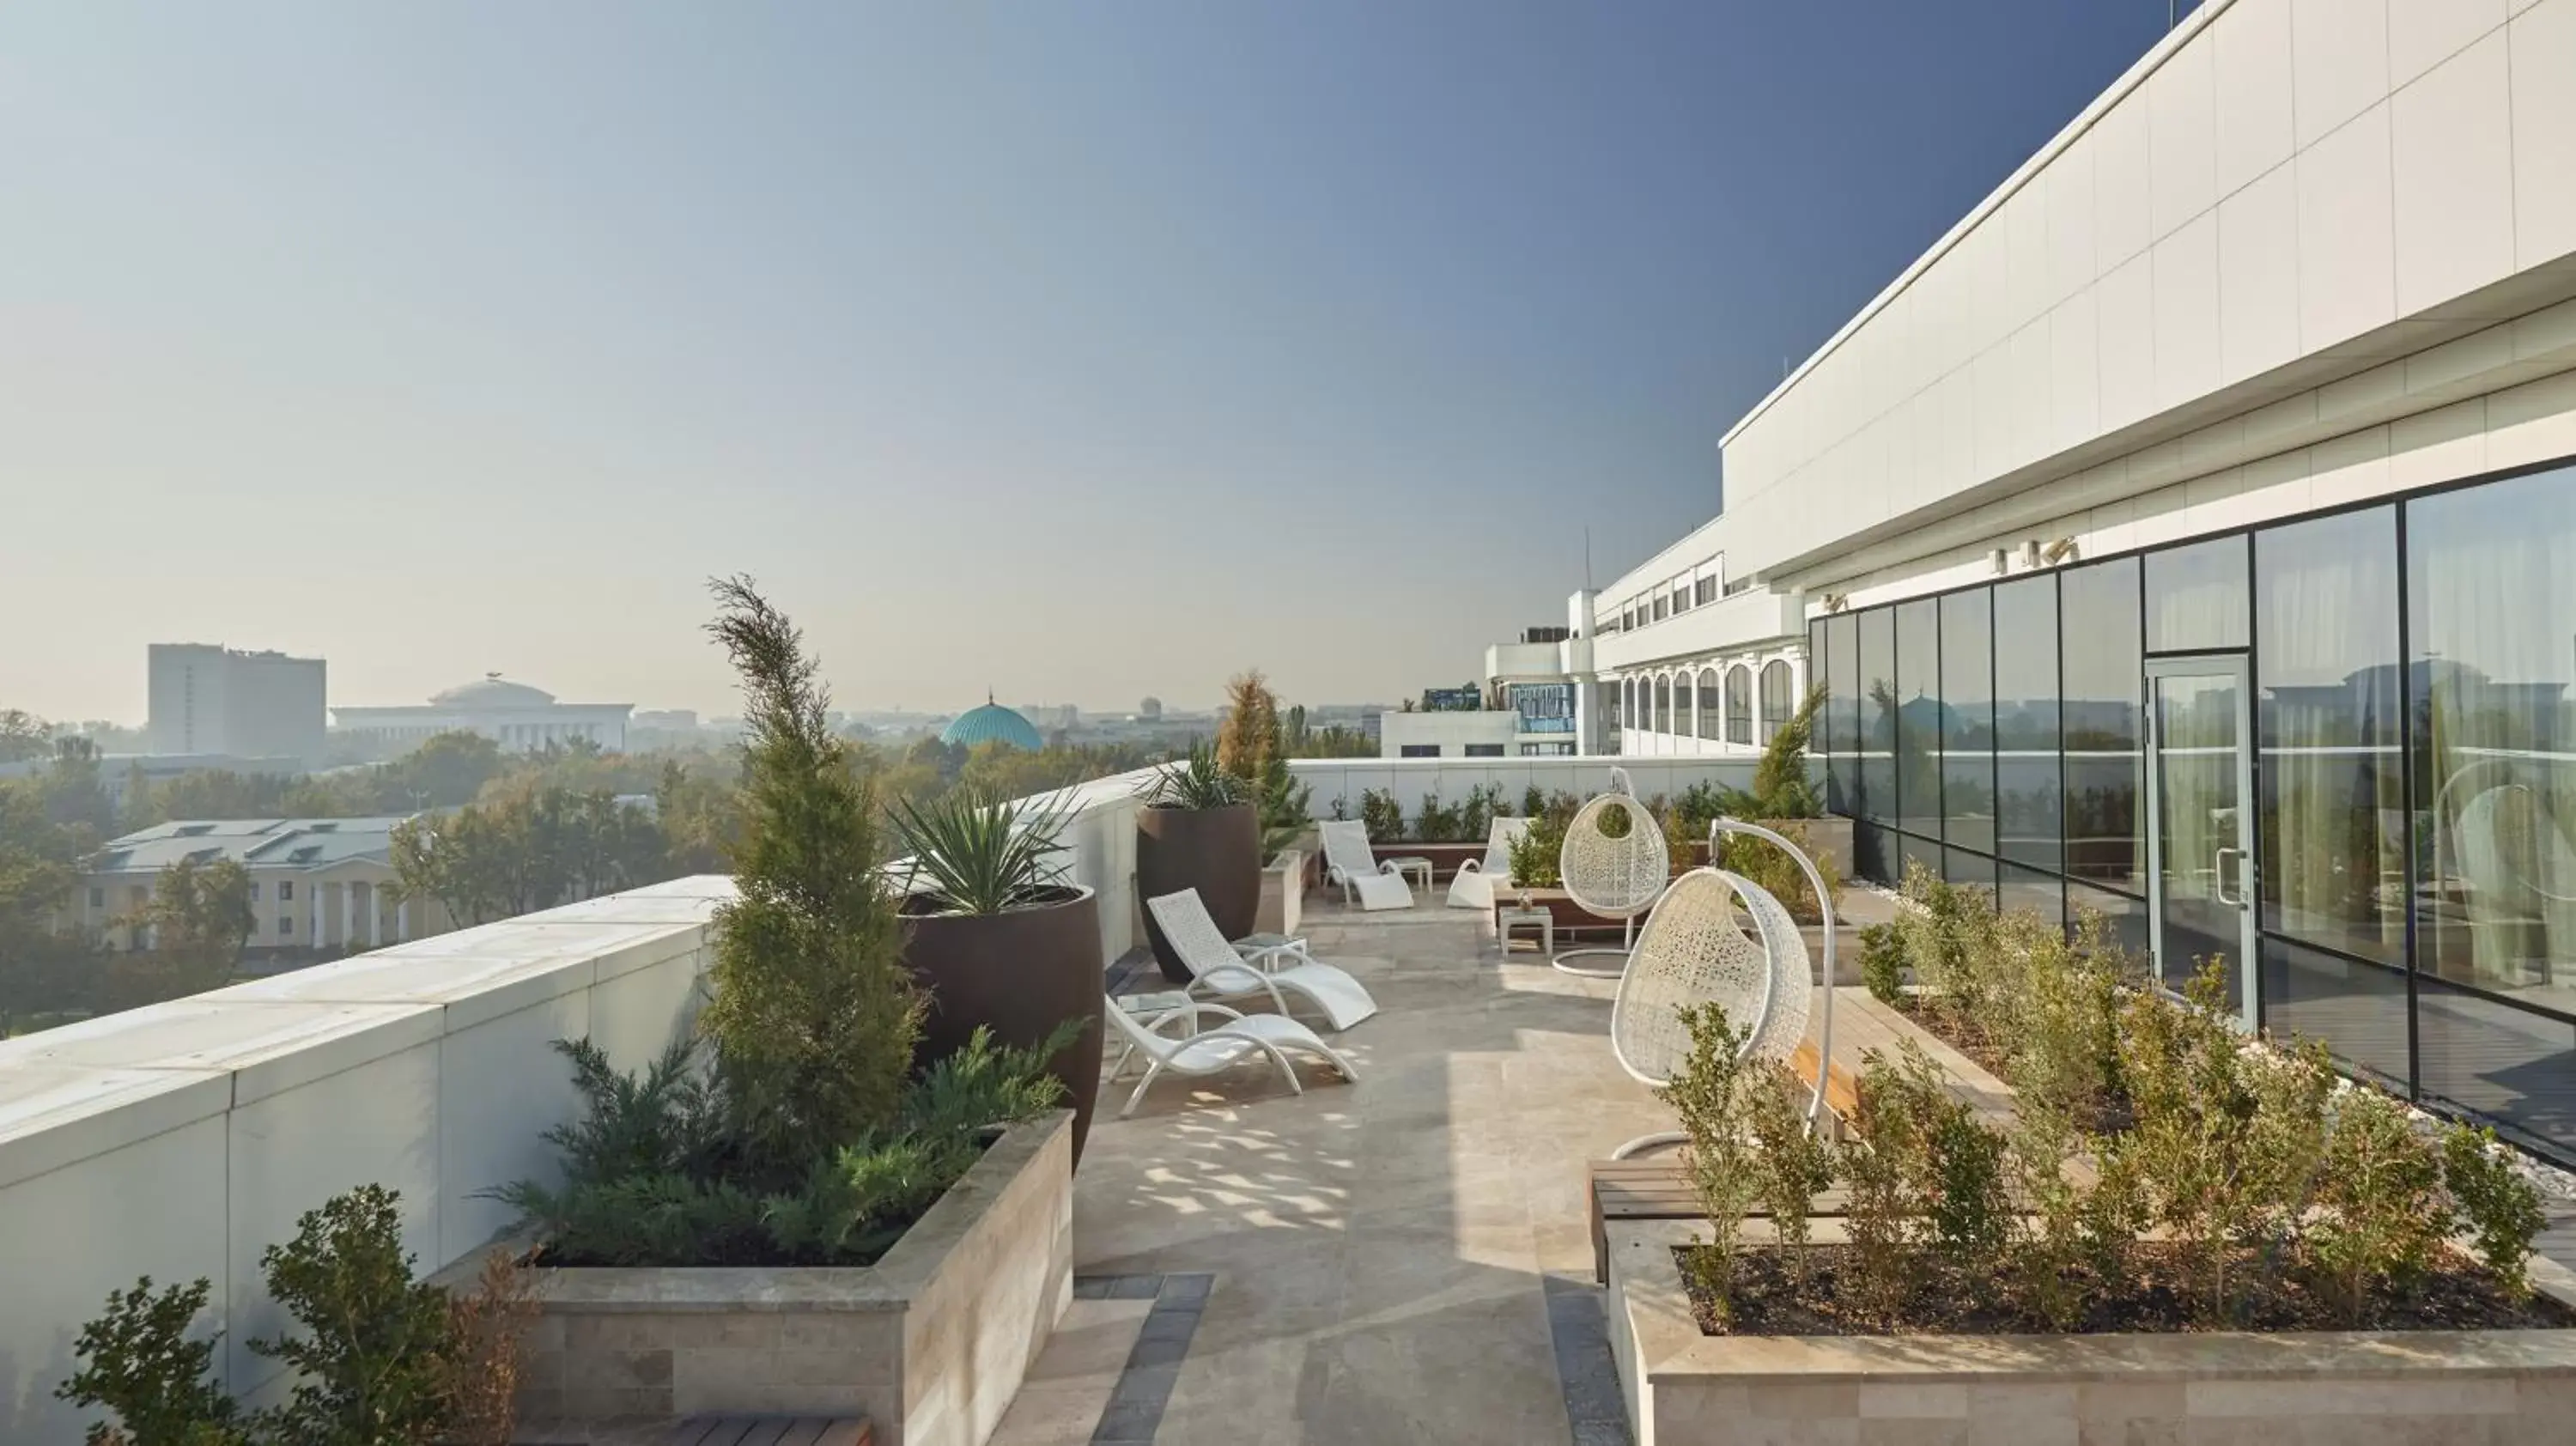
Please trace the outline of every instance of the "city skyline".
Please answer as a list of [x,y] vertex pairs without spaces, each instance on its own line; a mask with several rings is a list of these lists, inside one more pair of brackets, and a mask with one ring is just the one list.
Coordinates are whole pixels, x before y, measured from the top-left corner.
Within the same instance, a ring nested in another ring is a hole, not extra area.
[[1329,5],[1231,15],[1145,4],[1092,12],[559,5],[507,16],[280,4],[217,13],[13,6],[0,25],[0,180],[20,221],[0,241],[0,467],[12,519],[0,608],[79,598],[81,629],[17,628],[0,657],[0,704],[69,718],[139,718],[145,644],[197,636],[332,659],[335,697],[400,703],[497,668],[565,696],[720,710],[730,690],[702,634],[707,576],[749,571],[795,616],[851,701],[1030,696],[1213,698],[1230,672],[1261,664],[1288,697],[1398,697],[1471,673],[1483,645],[1561,616],[1587,565],[1583,533],[1532,519],[1592,502],[1591,570],[1604,578],[1718,509],[1720,431],[2163,30],[2163,9],[2014,0],[1960,12],[1669,5],[1589,12]]

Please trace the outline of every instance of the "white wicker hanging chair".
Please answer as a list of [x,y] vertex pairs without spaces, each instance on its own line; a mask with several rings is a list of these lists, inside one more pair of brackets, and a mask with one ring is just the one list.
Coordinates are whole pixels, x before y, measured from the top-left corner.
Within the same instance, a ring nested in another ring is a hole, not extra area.
[[[1635,797],[1627,772],[1613,767],[1611,789],[1587,802],[1568,825],[1559,860],[1563,886],[1576,905],[1591,915],[1622,920],[1624,941],[1619,948],[1593,947],[1570,949],[1556,954],[1551,962],[1559,971],[1589,977],[1618,978],[1624,969],[1601,969],[1570,965],[1567,960],[1590,957],[1629,958],[1634,941],[1635,920],[1654,907],[1671,880],[1670,844],[1652,814]],[[1624,834],[1613,838],[1602,826],[1615,813],[1629,822]]]
[[[1701,867],[1676,880],[1657,903],[1639,938],[1613,1008],[1611,1035],[1615,1056],[1633,1078],[1660,1089],[1684,1065],[1692,1043],[1679,1015],[1684,1006],[1718,1003],[1733,1026],[1751,1028],[1744,1056],[1787,1060],[1805,1036],[1816,991],[1804,937],[1785,904],[1740,874]],[[1824,901],[1826,978],[1831,980],[1834,956],[1831,904],[1812,861],[1780,835],[1760,826],[1722,818],[1712,827],[1712,857],[1723,834],[1736,831],[1762,838],[1792,854]],[[1683,1133],[1659,1132],[1628,1141],[1613,1152],[1614,1159],[1687,1141]],[[1832,989],[1823,995],[1818,1059],[1830,1060]],[[1822,1108],[1822,1068],[1808,1110],[1812,1129]]]

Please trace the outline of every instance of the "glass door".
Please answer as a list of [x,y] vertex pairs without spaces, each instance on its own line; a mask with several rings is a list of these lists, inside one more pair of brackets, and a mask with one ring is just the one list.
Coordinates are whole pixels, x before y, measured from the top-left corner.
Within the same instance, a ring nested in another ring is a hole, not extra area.
[[2207,960],[2218,960],[2225,973],[2227,992],[2249,1030],[2257,1023],[2253,845],[2251,809],[2250,691],[2245,657],[2230,654],[2147,660],[2148,824],[2151,947],[2159,978],[2178,991]]

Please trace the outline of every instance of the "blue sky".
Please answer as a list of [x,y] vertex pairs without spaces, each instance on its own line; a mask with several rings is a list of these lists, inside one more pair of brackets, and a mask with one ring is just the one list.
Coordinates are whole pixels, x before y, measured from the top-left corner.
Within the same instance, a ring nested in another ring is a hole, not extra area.
[[218,641],[328,656],[334,703],[401,703],[492,669],[572,697],[727,710],[729,679],[699,633],[707,574],[750,570],[803,622],[845,704],[956,707],[991,686],[1010,700],[1203,703],[1248,663],[1308,701],[1383,699],[1472,676],[1484,643],[1563,616],[1589,527],[1603,580],[1718,510],[1723,430],[2164,30],[2161,0],[1727,0],[1629,4],[1373,3],[286,5],[172,6],[45,0],[0,13],[0,707],[140,720],[148,641]]

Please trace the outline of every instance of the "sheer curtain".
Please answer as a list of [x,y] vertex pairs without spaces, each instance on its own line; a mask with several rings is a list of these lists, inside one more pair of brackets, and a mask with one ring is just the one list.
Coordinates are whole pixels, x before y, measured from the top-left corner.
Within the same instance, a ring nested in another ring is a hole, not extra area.
[[2442,975],[2497,989],[2576,987],[2576,718],[2571,718],[2571,684],[2576,682],[2576,469],[2562,469],[2418,500],[2408,505],[2412,642],[2424,710],[2418,743],[2425,797],[2428,963]]
[[2267,530],[2256,538],[2260,793],[2260,889],[2265,927],[2306,941],[2394,963],[2402,962],[2404,941],[2403,797],[2394,508],[2380,508]]

